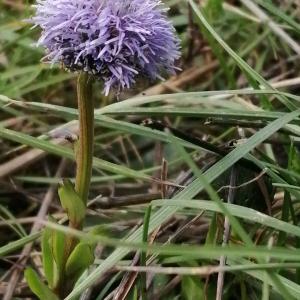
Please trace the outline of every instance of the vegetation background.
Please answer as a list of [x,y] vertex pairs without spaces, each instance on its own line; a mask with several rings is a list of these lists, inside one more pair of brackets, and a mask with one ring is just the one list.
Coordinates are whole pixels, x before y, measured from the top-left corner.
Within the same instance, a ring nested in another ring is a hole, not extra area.
[[[94,87],[94,96],[97,104],[94,170],[87,221],[83,235],[98,225],[99,236],[95,264],[81,279],[68,299],[80,294],[83,299],[300,299],[300,230],[299,226],[300,164],[299,150],[300,134],[300,63],[300,4],[298,0],[210,0],[204,1],[164,0],[170,8],[169,15],[182,41],[182,60],[178,62],[182,70],[178,75],[163,82],[139,82],[136,88],[120,95],[123,101],[116,101],[116,95],[104,98],[100,82]],[[4,299],[35,299],[23,278],[24,267],[29,265],[40,271],[41,253],[38,238],[49,214],[61,221],[65,215],[58,203],[57,187],[62,177],[73,178],[75,171],[72,146],[76,138],[76,75],[64,71],[59,67],[41,63],[43,50],[33,46],[39,34],[37,29],[32,29],[24,20],[33,14],[30,0],[0,0],[0,279],[0,293]]]

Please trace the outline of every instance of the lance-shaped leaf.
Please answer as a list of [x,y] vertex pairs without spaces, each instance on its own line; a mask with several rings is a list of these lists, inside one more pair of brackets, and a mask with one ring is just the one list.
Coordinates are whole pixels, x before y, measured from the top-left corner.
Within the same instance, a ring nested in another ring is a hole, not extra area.
[[70,180],[64,180],[62,185],[58,191],[62,207],[66,210],[68,216],[71,223],[76,226],[76,225],[80,225],[83,221],[85,217],[85,213],[86,209],[85,205],[82,200],[79,196],[74,189],[74,187]]
[[[64,271],[65,261],[65,252],[67,244],[66,237],[65,233],[62,232],[57,230],[49,230],[51,236],[50,239],[50,247],[52,254],[52,256],[54,261],[53,268],[54,266],[53,279],[53,285],[56,287],[59,283],[62,277]],[[55,219],[49,217],[50,221],[56,223]],[[49,269],[47,269],[47,273],[48,271],[50,276],[51,272]],[[47,268],[51,267],[47,265]]]
[[74,278],[72,279],[77,280],[82,273],[94,262],[94,247],[91,245],[87,243],[83,242],[80,242],[75,248],[69,257],[66,266],[66,275],[70,278]]
[[25,270],[25,277],[28,284],[33,293],[40,299],[43,300],[59,300],[59,299],[42,281],[34,270],[30,268],[29,268]]
[[47,228],[45,228],[42,235],[41,245],[42,251],[42,257],[43,267],[46,279],[50,288],[54,288],[54,275],[55,269],[56,267],[51,248],[51,242],[52,236],[51,229]]

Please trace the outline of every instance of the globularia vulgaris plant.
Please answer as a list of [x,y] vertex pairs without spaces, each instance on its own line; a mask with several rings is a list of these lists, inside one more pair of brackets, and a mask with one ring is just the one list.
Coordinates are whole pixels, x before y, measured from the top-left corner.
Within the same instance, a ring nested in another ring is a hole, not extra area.
[[[45,61],[52,63],[60,63],[67,70],[78,73],[77,87],[79,118],[79,134],[78,141],[75,145],[76,160],[77,166],[75,187],[69,180],[64,180],[59,192],[61,203],[67,214],[70,228],[79,230],[83,228],[92,172],[94,125],[94,106],[92,94],[92,80],[101,80],[104,84],[104,92],[107,96],[112,89],[119,92],[123,89],[132,87],[139,77],[144,77],[152,79],[160,78],[161,71],[174,74],[175,68],[174,64],[179,55],[179,43],[173,27],[167,19],[164,8],[159,0],[38,0],[36,6],[36,14],[32,19],[32,23],[41,28],[42,33],[38,43],[46,49]],[[69,293],[80,276],[94,261],[93,251],[94,245],[85,241],[81,241],[73,237],[51,229],[45,229],[42,238],[42,255],[44,272],[48,287],[44,282],[32,269],[27,269],[25,275],[31,289],[41,299],[62,299]]]

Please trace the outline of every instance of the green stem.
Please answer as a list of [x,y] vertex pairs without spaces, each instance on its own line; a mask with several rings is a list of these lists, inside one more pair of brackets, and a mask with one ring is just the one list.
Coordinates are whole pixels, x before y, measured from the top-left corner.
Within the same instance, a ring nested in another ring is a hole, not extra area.
[[[92,170],[94,149],[94,105],[92,97],[92,78],[86,73],[82,73],[78,76],[77,87],[79,132],[79,138],[75,148],[76,156],[76,176],[75,189],[85,206],[87,205],[92,174]],[[74,278],[68,278],[63,270],[59,277],[59,281],[54,291],[59,299],[64,299],[71,291],[74,285]],[[79,241],[79,240],[71,234],[66,236],[64,252],[64,260],[62,269],[65,269],[66,264],[72,252],[75,248]],[[76,222],[71,219],[69,221],[69,227],[73,229],[81,230],[83,226],[82,222]]]
[[79,122],[79,138],[76,155],[76,161],[77,165],[75,189],[76,191],[86,205],[88,199],[90,184],[92,173],[93,147],[94,139],[94,105],[92,97],[92,80],[90,76],[86,73],[81,73],[78,78],[77,87],[78,100]]
[[[86,73],[82,73],[78,76],[77,87],[78,108],[79,114],[79,138],[76,147],[76,176],[75,189],[86,206],[87,203],[92,174],[92,170],[94,135],[94,105],[92,97],[92,78]],[[68,278],[65,277],[65,274],[61,274],[60,282],[55,291],[58,296],[63,299],[73,289],[74,282]],[[71,235],[66,236],[65,257],[64,261],[66,263],[70,255],[78,243],[78,239]],[[83,224],[74,223],[70,218],[69,223],[69,227],[73,229],[81,230],[83,225]]]

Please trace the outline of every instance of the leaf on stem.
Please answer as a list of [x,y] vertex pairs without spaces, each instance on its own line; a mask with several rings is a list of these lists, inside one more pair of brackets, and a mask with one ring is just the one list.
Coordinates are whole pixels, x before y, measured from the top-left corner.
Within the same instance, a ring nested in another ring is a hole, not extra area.
[[44,300],[59,300],[59,299],[41,280],[38,275],[33,269],[29,268],[28,267],[25,271],[25,277],[28,284],[33,293],[39,297],[39,299]]
[[80,225],[83,221],[85,217],[85,213],[86,209],[85,205],[82,200],[76,192],[73,185],[70,180],[64,180],[62,185],[58,191],[62,207],[66,210],[68,216],[71,223],[76,227]]
[[50,288],[53,288],[55,284],[55,279],[54,272],[56,265],[55,267],[55,262],[53,257],[51,248],[50,243],[52,235],[51,231],[49,228],[45,228],[42,235],[41,247],[42,249],[42,255],[43,267],[46,279]]
[[84,242],[80,242],[75,248],[69,257],[67,262],[66,265],[66,275],[70,278],[74,278],[72,279],[77,280],[82,273],[94,262],[94,247],[93,247],[89,244]]

